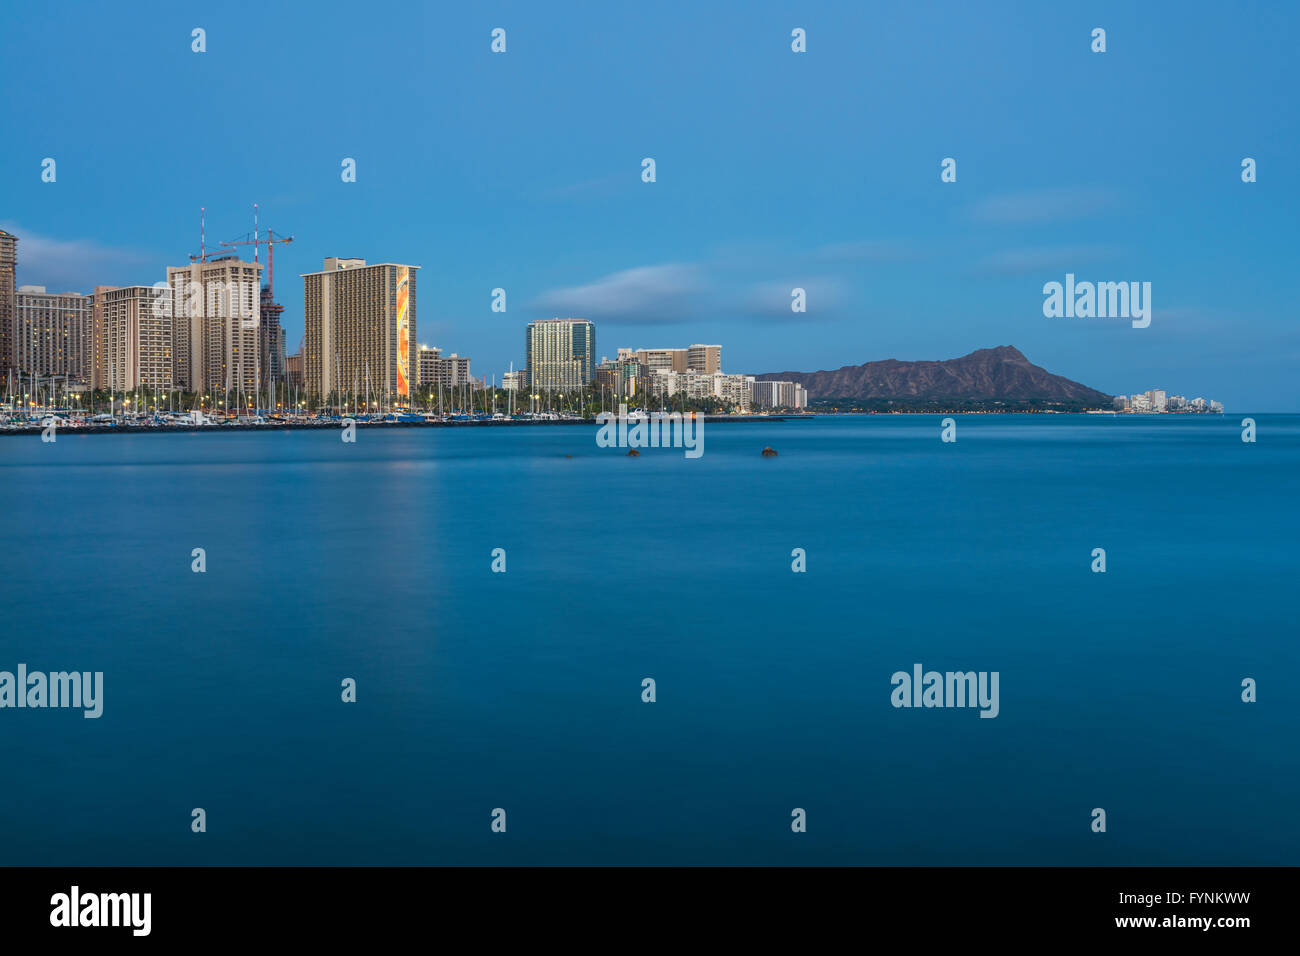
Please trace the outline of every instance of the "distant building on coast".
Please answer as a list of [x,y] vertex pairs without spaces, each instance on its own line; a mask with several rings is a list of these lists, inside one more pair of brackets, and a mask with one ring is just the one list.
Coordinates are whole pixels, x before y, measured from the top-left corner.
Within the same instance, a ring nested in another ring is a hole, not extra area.
[[708,374],[715,374],[721,372],[721,345],[698,345],[690,345],[687,350],[687,371]]
[[1193,413],[1221,414],[1224,410],[1222,403],[1198,397],[1190,400],[1180,395],[1168,395],[1164,390],[1153,389],[1146,392],[1129,396],[1116,396],[1113,401],[1114,410],[1138,414]]
[[417,370],[416,382],[422,389],[436,384],[439,376],[441,355],[441,349],[424,345],[418,345],[416,366]]
[[756,381],[753,386],[755,407],[764,409],[775,408],[788,408],[793,409],[807,407],[807,392],[800,384],[787,381]]
[[593,382],[595,371],[595,326],[591,321],[580,319],[556,319],[529,322],[526,332],[526,368],[529,387],[536,390],[579,389]]
[[612,397],[629,398],[639,394],[648,394],[650,382],[650,371],[648,366],[631,354],[625,354],[612,361],[603,357],[595,371],[595,383],[602,391]]
[[305,384],[302,352],[287,356],[285,360],[285,379],[288,387],[299,390],[303,389]]
[[417,352],[418,372],[418,385],[423,389],[440,387],[449,388],[472,384],[473,380],[470,373],[470,358],[453,353],[444,357],[440,348],[420,345]]
[[457,387],[463,385],[473,385],[475,381],[470,374],[470,358],[466,356],[461,356],[456,353],[450,355],[440,360],[438,381],[445,387]]
[[683,395],[688,399],[716,398],[743,413],[749,412],[753,406],[755,380],[754,376],[737,373],[718,373],[710,374],[688,371],[684,372],[662,372],[650,375],[650,395],[669,399],[677,395]]

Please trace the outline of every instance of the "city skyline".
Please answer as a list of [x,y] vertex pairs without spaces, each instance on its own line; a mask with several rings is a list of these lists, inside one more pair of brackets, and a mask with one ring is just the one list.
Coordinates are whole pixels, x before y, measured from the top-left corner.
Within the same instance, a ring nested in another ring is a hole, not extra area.
[[[425,264],[425,342],[451,342],[496,374],[523,363],[517,329],[534,319],[581,314],[633,343],[675,337],[730,342],[735,368],[826,370],[880,358],[944,358],[1010,340],[1069,377],[1119,395],[1134,381],[1163,381],[1171,391],[1215,393],[1231,408],[1286,411],[1300,406],[1290,382],[1300,343],[1285,289],[1297,195],[1284,166],[1297,141],[1295,121],[1278,97],[1297,77],[1287,46],[1295,11],[1262,11],[1269,25],[1221,20],[1205,5],[1166,18],[1158,9],[1026,10],[1007,23],[952,9],[936,21],[920,10],[894,10],[882,22],[866,10],[789,10],[760,2],[739,22],[718,11],[694,11],[684,34],[670,5],[631,14],[527,10],[419,12],[396,38],[380,22],[259,10],[259,31],[244,30],[239,6],[185,13],[160,6],[128,25],[102,9],[80,13],[100,41],[53,62],[27,41],[46,29],[37,11],[16,11],[3,46],[10,69],[47,95],[9,97],[0,107],[9,141],[0,161],[6,192],[0,227],[27,237],[24,283],[91,292],[90,280],[125,286],[155,282],[157,264],[199,251],[198,207],[208,208],[208,236],[227,240],[250,230],[252,202],[262,203],[263,222],[298,239],[276,255],[293,275],[338,252]],[[1153,283],[1153,323],[1043,318],[1041,287],[1066,273]],[[196,100],[212,104],[194,128],[223,147],[168,159],[115,119],[108,97],[140,93],[164,116],[187,115]],[[309,94],[329,79],[305,51],[326,44],[357,50],[357,75],[327,101]],[[129,39],[158,51],[149,63],[112,64],[113,84],[102,83],[110,50]],[[1105,135],[1074,135],[1073,103],[1108,103],[1095,124]],[[996,102],[1022,117],[1018,129],[990,129],[978,119]],[[1090,20],[1105,21],[1111,47],[1103,56],[1089,52]],[[264,48],[284,51],[253,74],[229,69]],[[1211,48],[1223,68],[1206,77],[1185,52]],[[507,54],[492,56],[488,34],[498,18],[512,39]],[[291,303],[283,318],[290,347],[304,334],[302,313]],[[787,38],[793,25],[808,30],[808,54],[792,59]],[[601,123],[556,126],[557,105]],[[208,51],[193,54],[187,40],[194,25],[207,29]],[[49,103],[67,113],[60,133],[41,120]],[[808,312],[789,313],[790,288],[807,290]],[[957,158],[957,182],[940,182],[940,161]],[[1242,158],[1258,160],[1258,181],[1241,181]],[[551,143],[543,154],[511,148],[520,139]],[[41,182],[41,161],[58,160],[57,182]],[[427,116],[406,116],[408,93],[421,97]],[[508,291],[507,312],[490,310],[494,288]],[[641,181],[643,158],[657,160],[656,182]],[[344,158],[356,160],[356,182],[339,180]],[[1019,83],[1028,64],[1040,82]],[[234,109],[253,98],[267,110]],[[1212,258],[1199,242],[1217,236]]]
[[[881,921],[1019,940],[1163,928],[1216,937],[1280,924],[1276,873],[1300,858],[1299,679],[1291,634],[1300,442],[1300,320],[1291,293],[1296,245],[1300,4],[1093,0],[865,4],[834,0],[627,4],[252,3],[74,3],[5,9],[0,47],[10,88],[0,102],[0,469],[9,506],[0,528],[6,635],[0,682],[8,925],[24,939],[75,928],[80,939],[357,938],[428,924],[420,870],[497,866],[522,870],[855,868],[888,876]],[[356,919],[314,914],[328,894],[348,899]]]
[[[575,367],[557,375],[550,372],[530,384],[545,389],[589,386],[600,379],[597,373],[630,362],[642,370],[630,377],[656,394],[684,394],[694,398],[709,394],[734,400],[739,408],[779,406],[774,400],[759,401],[754,386],[756,373],[721,374],[721,344],[650,349],[618,346],[615,359],[596,358],[595,323],[583,317],[536,319],[527,324],[523,368],[471,377],[469,357],[454,352],[443,358],[441,348],[417,341],[415,272],[421,268],[332,256],[324,257],[322,269],[300,275],[304,281],[303,314],[309,317],[299,352],[285,354],[284,305],[272,299],[270,285],[260,285],[261,265],[228,251],[192,257],[188,267],[167,267],[167,281],[151,287],[95,285],[94,293],[49,292],[43,287],[16,282],[14,249],[21,237],[0,231],[6,272],[0,285],[0,300],[11,294],[16,304],[13,315],[52,313],[56,304],[67,308],[71,300],[82,299],[87,318],[86,339],[76,344],[74,354],[91,356],[85,361],[90,373],[79,380],[96,389],[110,381],[124,391],[142,384],[164,389],[211,391],[213,371],[196,387],[191,387],[191,369],[206,365],[223,370],[225,357],[238,356],[239,348],[231,346],[235,325],[220,318],[216,334],[226,339],[224,352],[216,348],[217,359],[211,357],[204,309],[211,307],[201,277],[218,273],[215,286],[231,297],[221,309],[230,309],[236,300],[244,304],[239,314],[256,316],[261,326],[248,334],[250,372],[234,375],[235,391],[256,391],[247,384],[286,383],[290,363],[311,395],[321,396],[323,384],[344,373],[336,352],[328,362],[323,357],[330,338],[321,331],[334,325],[332,316],[322,321],[322,302],[329,303],[328,282],[347,283],[361,275],[391,274],[383,309],[351,308],[345,318],[354,340],[379,332],[381,340],[359,350],[368,353],[348,368],[354,380],[368,386],[372,357],[391,393],[401,396],[428,385],[518,388],[534,363],[534,343],[545,341],[550,352],[560,348]],[[165,315],[189,316],[191,321],[174,324],[164,340],[154,328],[155,352],[167,347],[175,357],[166,361],[167,377],[145,375],[136,354],[147,352],[143,344],[137,349],[121,326],[101,321],[105,297],[137,303],[129,327],[138,331],[145,328],[139,303],[163,294]],[[1129,396],[1122,392],[1114,394],[1115,409],[1133,412],[1197,411],[1224,412],[1223,402],[1174,395],[1166,409],[1163,388]],[[22,338],[17,323],[4,341],[5,355],[30,357],[40,351]],[[399,334],[406,340],[406,356],[385,366],[384,351],[396,356],[387,342]],[[769,379],[769,383],[790,386],[791,407],[806,407],[809,395],[801,386]],[[267,331],[275,332],[279,351],[268,351]],[[67,375],[74,363],[63,357],[60,375]],[[625,375],[621,372],[613,378],[622,393]],[[383,280],[364,288],[382,293]],[[711,376],[714,384],[703,386],[694,380]],[[112,356],[101,373],[101,352]],[[563,330],[568,337],[562,343],[552,333]],[[269,314],[271,323],[260,323],[262,310]],[[268,378],[261,369],[280,369]],[[578,343],[574,327],[585,329]],[[34,369],[23,365],[18,371],[30,374]],[[199,290],[197,294],[185,290],[187,283]],[[107,334],[112,348],[100,342]]]

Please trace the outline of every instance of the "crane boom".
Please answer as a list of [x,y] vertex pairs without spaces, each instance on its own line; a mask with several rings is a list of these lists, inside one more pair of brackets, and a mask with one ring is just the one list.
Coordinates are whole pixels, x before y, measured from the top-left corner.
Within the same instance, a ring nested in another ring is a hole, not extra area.
[[254,262],[257,262],[257,247],[262,244],[268,247],[268,259],[267,288],[273,297],[274,243],[290,243],[294,241],[294,236],[275,236],[272,230],[267,229],[267,238],[257,238],[255,233],[255,238],[229,241],[222,241],[220,245],[232,248],[243,245],[252,245],[254,249]]

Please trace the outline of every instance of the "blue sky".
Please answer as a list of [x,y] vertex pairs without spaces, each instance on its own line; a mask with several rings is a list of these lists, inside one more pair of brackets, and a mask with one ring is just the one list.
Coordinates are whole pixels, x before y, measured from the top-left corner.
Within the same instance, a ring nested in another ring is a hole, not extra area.
[[[206,206],[209,243],[250,232],[252,202],[261,203],[261,225],[297,238],[277,251],[277,287],[292,352],[302,334],[302,274],[331,254],[419,264],[418,340],[471,356],[476,376],[523,364],[523,328],[531,318],[573,315],[597,321],[597,351],[721,342],[726,371],[817,370],[884,358],[937,359],[1009,343],[1049,370],[1116,394],[1153,388],[1222,399],[1231,411],[1300,410],[1300,328],[1293,290],[1298,205],[1296,4],[601,3],[309,4],[72,4],[4,10],[0,46],[10,94],[0,99],[0,226],[20,235],[19,282],[87,292],[95,284],[153,283],[199,248],[199,206]],[[1042,286],[1070,272],[1082,280],[1152,282],[1153,323],[1044,317]],[[808,312],[789,311],[793,286],[808,290]],[[942,158],[957,159],[957,183],[940,183]],[[507,30],[507,53],[489,52],[492,28]],[[1090,52],[1092,28],[1107,29],[1107,53]],[[806,29],[808,53],[790,52],[792,28]],[[1258,183],[1241,183],[1240,162],[1257,160]],[[357,183],[340,181],[342,158],[357,160]],[[507,312],[490,311],[492,288],[507,289]],[[192,28],[207,30],[207,53],[191,52]],[[41,183],[43,158],[57,159],[57,182]],[[656,159],[657,183],[641,182],[642,158]]]

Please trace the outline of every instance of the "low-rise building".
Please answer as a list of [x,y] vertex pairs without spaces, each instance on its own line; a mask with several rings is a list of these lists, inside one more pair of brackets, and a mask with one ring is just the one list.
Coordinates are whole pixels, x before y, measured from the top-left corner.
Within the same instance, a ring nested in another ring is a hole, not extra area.
[[441,357],[441,349],[424,345],[419,345],[417,351],[417,384],[422,387],[426,387],[437,384]]

